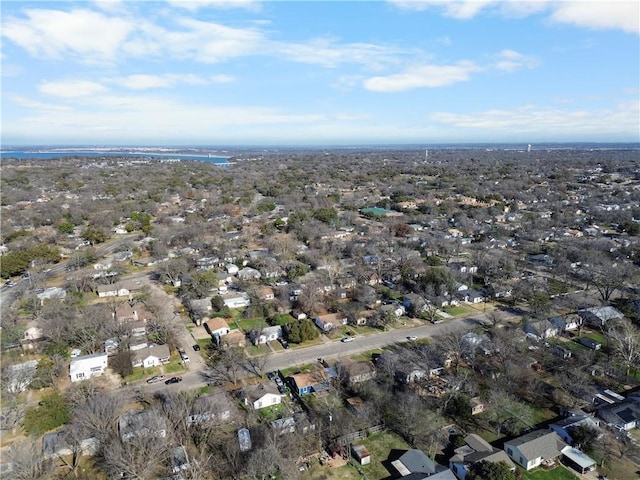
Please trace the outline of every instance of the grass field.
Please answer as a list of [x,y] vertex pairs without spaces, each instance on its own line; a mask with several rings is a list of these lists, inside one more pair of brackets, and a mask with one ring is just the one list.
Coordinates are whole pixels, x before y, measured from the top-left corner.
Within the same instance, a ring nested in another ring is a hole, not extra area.
[[566,468],[562,466],[558,466],[551,470],[547,470],[540,468],[527,472],[523,472],[523,480],[575,480],[579,477],[571,471]]
[[[364,445],[369,451],[371,455],[371,463],[363,466],[358,465],[357,467],[348,464],[337,468],[322,467],[316,464],[300,478],[304,480],[352,480],[365,478],[368,480],[380,480],[391,478],[396,472],[391,472],[387,469],[390,454],[397,454],[411,448],[404,440],[395,434],[389,431],[383,431],[375,434],[355,443]],[[362,476],[358,471],[362,472]]]

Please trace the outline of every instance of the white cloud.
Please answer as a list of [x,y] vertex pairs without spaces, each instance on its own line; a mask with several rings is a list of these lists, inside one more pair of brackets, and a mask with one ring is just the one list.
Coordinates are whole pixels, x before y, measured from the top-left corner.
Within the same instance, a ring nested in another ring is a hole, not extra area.
[[634,0],[630,1],[612,1],[611,2],[597,1],[558,2],[554,7],[554,11],[551,15],[551,20],[561,23],[569,23],[580,26],[598,29],[620,29],[627,32],[636,34],[640,33],[640,3]]
[[365,65],[373,69],[377,69],[385,65],[396,62],[397,56],[407,53],[407,50],[388,46],[365,43],[355,43],[341,44],[331,38],[317,38],[304,43],[271,42],[268,50],[273,54],[296,62],[319,65],[332,68],[344,64],[356,64]]
[[503,50],[495,56],[495,60],[494,67],[499,70],[510,73],[518,70],[535,68],[540,65],[540,61],[535,57],[522,54],[513,50],[506,49]]
[[11,17],[4,20],[2,26],[2,35],[22,47],[35,57],[60,59],[69,56],[80,56],[86,61],[112,60],[127,37],[134,28],[134,24],[125,18],[108,17],[98,12],[84,9],[77,9],[66,12],[55,10],[33,9],[25,9],[26,18],[19,19]]
[[640,3],[635,0],[617,0],[609,2],[601,0],[532,0],[528,1],[518,0],[407,0],[388,0],[389,3],[402,10],[419,11],[424,11],[431,8],[438,8],[445,16],[464,20],[472,18],[484,11],[488,11],[508,17],[522,17],[547,11],[550,19],[555,22],[562,23],[570,23],[578,26],[599,29],[620,29],[627,32],[636,34],[640,33]]
[[168,0],[168,3],[172,6],[186,9],[190,11],[195,11],[201,8],[210,7],[221,9],[233,9],[238,8],[253,11],[261,11],[261,5],[259,1],[255,0]]
[[69,80],[67,81],[59,81],[53,82],[45,81],[38,86],[38,90],[43,94],[61,98],[73,98],[90,96],[106,92],[107,88],[101,84],[96,82],[79,80]]
[[235,81],[235,77],[230,75],[222,74],[217,74],[219,75],[214,75],[209,77],[209,80],[213,83],[230,83]]
[[461,61],[453,65],[426,65],[409,68],[405,72],[386,76],[378,76],[367,79],[364,83],[365,88],[369,90],[383,92],[395,92],[419,88],[433,88],[446,86],[458,82],[467,81],[472,73],[480,70],[480,68],[470,61]]
[[489,5],[497,3],[497,0],[468,0],[462,1],[440,0],[389,0],[390,3],[400,9],[412,11],[424,11],[432,7],[437,7],[441,8],[446,16],[461,19],[468,19],[473,17]]
[[222,74],[203,77],[193,74],[185,74],[170,73],[161,75],[143,74],[136,74],[123,77],[119,77],[107,79],[107,81],[132,90],[142,90],[158,88],[170,88],[180,84],[195,85],[205,85],[211,83],[228,83],[233,81],[234,77]]

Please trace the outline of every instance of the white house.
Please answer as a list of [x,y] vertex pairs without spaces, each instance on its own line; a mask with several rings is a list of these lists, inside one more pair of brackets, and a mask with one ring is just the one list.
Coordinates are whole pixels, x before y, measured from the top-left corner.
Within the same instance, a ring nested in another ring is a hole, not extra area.
[[132,351],[132,367],[144,367],[146,368],[158,366],[169,362],[170,354],[168,345],[158,345],[156,346],[143,348],[138,350]]
[[62,288],[58,287],[49,287],[51,288],[46,288],[43,292],[39,293],[35,296],[39,299],[42,305],[46,299],[47,300],[56,298],[59,299],[64,299],[66,296],[66,290]]
[[252,336],[252,341],[255,345],[260,344],[264,344],[270,341],[274,341],[282,337],[282,328],[279,324],[274,326],[266,327],[259,331],[256,331]]
[[72,382],[76,382],[88,379],[97,376],[102,376],[108,365],[108,358],[107,353],[97,353],[89,355],[79,356],[71,360],[70,367],[70,378]]
[[230,329],[228,324],[224,318],[218,317],[213,318],[204,323],[205,328],[212,337],[219,337],[230,333]]
[[250,305],[250,298],[248,294],[244,292],[240,292],[236,293],[231,293],[222,295],[223,301],[225,306],[229,308],[242,308],[246,307]]
[[320,315],[314,319],[314,322],[321,330],[326,332],[332,330],[332,329],[341,325],[345,325],[348,323],[348,319],[346,316],[336,313]]
[[542,320],[538,321],[532,322],[527,322],[522,326],[527,336],[532,339],[538,341],[545,340],[549,338],[557,336],[559,332],[559,328],[556,324],[548,320]]
[[271,406],[280,404],[282,400],[282,396],[273,383],[269,382],[270,383],[261,383],[253,387],[245,389],[244,394],[244,401],[245,405],[251,404],[255,410]]
[[228,274],[233,275],[237,274],[239,270],[238,266],[230,263],[226,265],[225,268]]
[[509,441],[505,442],[504,449],[509,457],[516,463],[528,471],[543,464],[552,465],[561,454],[563,448],[567,446],[557,434],[556,432],[543,429],[539,429],[522,436]]

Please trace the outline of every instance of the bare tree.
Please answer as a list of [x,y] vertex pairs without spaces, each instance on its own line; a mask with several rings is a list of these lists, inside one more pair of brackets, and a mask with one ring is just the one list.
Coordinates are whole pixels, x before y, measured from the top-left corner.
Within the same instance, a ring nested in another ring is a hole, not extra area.
[[103,444],[100,459],[107,471],[113,478],[128,477],[143,480],[153,480],[169,475],[171,471],[167,464],[160,460],[168,458],[169,445],[165,438],[154,436],[136,436],[128,442],[124,442],[116,435],[108,438]]
[[624,318],[616,322],[607,332],[608,339],[615,355],[623,362],[626,367],[626,373],[628,376],[632,368],[637,371],[640,360],[640,329],[630,319]]
[[12,465],[11,478],[18,480],[47,480],[55,478],[51,462],[45,459],[40,445],[36,442],[30,441],[17,441],[12,443],[8,449],[7,458]]
[[118,420],[126,399],[114,392],[107,392],[95,387],[92,382],[81,382],[84,384],[69,393],[73,410],[72,425],[85,438],[94,437],[102,443],[117,435],[117,428]]

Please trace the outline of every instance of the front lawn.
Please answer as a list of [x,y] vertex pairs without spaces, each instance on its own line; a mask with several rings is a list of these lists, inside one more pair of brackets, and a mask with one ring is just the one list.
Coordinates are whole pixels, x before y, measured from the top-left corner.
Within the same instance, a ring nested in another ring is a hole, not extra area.
[[558,466],[551,470],[546,470],[542,468],[538,468],[528,472],[523,472],[522,480],[576,480],[578,477],[573,472],[562,466]]

